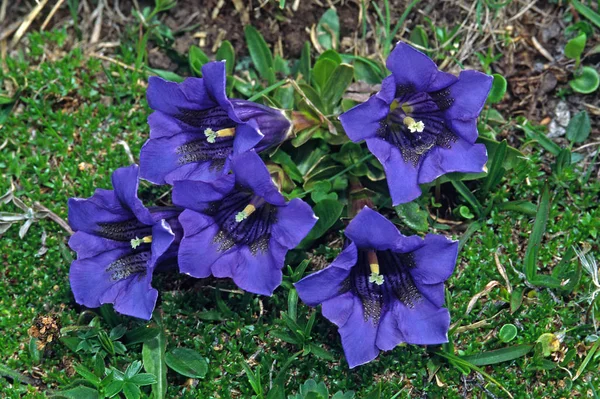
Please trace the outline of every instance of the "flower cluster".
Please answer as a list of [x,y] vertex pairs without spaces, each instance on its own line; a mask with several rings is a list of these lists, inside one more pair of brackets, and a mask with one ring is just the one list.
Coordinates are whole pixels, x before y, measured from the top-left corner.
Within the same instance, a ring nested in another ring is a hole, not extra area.
[[[309,205],[297,198],[287,203],[271,179],[267,168],[256,152],[281,143],[290,133],[292,125],[282,111],[244,100],[228,99],[225,93],[225,67],[223,62],[212,62],[203,67],[203,78],[189,78],[180,85],[157,78],[150,78],[147,96],[150,107],[155,111],[149,116],[150,138],[141,150],[141,167],[134,165],[116,170],[112,176],[114,190],[98,190],[90,199],[69,199],[69,221],[75,233],[68,243],[79,257],[72,264],[70,274],[71,287],[77,302],[88,307],[96,307],[111,302],[117,312],[149,320],[159,294],[151,285],[154,270],[170,270],[178,266],[181,272],[196,277],[231,277],[239,287],[253,293],[270,295],[281,282],[285,255],[307,235],[317,221]],[[153,183],[173,185],[173,207],[145,207],[137,196],[139,175]]]
[[[198,278],[208,277],[231,278],[242,290],[269,296],[282,282],[282,270],[287,252],[297,246],[318,221],[309,205],[297,197],[287,203],[258,153],[285,141],[292,135],[293,125],[283,111],[248,101],[227,98],[224,62],[211,62],[202,67],[202,79],[190,78],[179,84],[151,77],[146,97],[153,112],[149,117],[150,137],[141,150],[140,167],[134,165],[114,171],[113,190],[97,190],[91,198],[69,200],[69,221],[76,232],[68,243],[78,256],[71,266],[70,279],[76,302],[92,308],[110,302],[120,313],[150,319],[158,294],[151,284],[154,271],[173,270]],[[366,206],[347,224],[344,249],[328,267],[310,275],[295,284],[300,298],[311,307],[321,304],[324,316],[337,325],[350,368],[372,361],[381,350],[391,350],[401,342],[423,345],[447,343],[450,314],[444,306],[444,283],[454,271],[459,244],[440,235],[405,236],[381,214]],[[341,124],[351,141],[366,141],[368,148],[383,164],[393,205],[409,202],[421,195],[420,184],[428,183],[448,172],[482,172],[488,159],[485,145],[474,143],[478,135],[476,120],[490,91],[492,78],[476,71],[463,71],[458,77],[440,71],[426,55],[400,42],[386,60],[391,75],[384,79],[380,91],[365,102],[340,115]],[[139,177],[156,184],[171,184],[173,207],[145,207],[137,196]]]

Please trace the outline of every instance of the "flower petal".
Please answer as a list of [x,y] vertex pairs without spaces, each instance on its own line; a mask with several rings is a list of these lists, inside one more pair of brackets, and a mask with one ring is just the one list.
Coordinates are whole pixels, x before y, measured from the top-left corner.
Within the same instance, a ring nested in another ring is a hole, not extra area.
[[131,210],[138,220],[145,224],[150,225],[154,224],[154,220],[149,211],[143,204],[141,200],[137,197],[137,193],[139,184],[139,167],[136,165],[130,165],[132,166],[116,169],[112,175],[112,182],[116,196],[123,206]]
[[271,296],[274,290],[281,284],[282,278],[282,270],[287,249],[279,244],[275,241],[271,240],[267,251],[253,254],[247,246],[240,247],[237,251],[237,262],[231,265],[231,276],[236,285],[246,291],[258,294]]
[[415,267],[411,268],[410,272],[414,280],[427,284],[435,284],[444,282],[451,276],[455,268],[458,252],[458,241],[451,240],[441,235],[427,234],[424,241],[425,245],[413,252],[412,251]]
[[193,110],[202,110],[214,107],[218,104],[209,96],[205,86],[205,80],[198,78],[188,78],[181,84],[164,80],[164,79],[153,76],[148,79],[147,100],[151,109],[161,111],[170,115],[178,115],[182,109]]
[[472,144],[460,137],[453,143],[451,148],[435,147],[426,155],[422,161],[419,173],[418,179],[419,184],[429,183],[433,181],[438,177],[447,173],[455,172],[470,173],[481,173],[488,159],[485,144]]
[[95,233],[98,227],[98,223],[107,223],[118,222],[128,220],[134,217],[133,213],[128,209],[124,208],[112,190],[96,189],[93,196],[87,199],[75,198],[68,199],[68,217],[70,226],[76,231],[83,231],[91,234]]
[[431,345],[440,344],[448,342],[448,332],[450,321],[450,316],[447,309],[438,307],[433,304],[428,300],[424,298],[412,308],[410,308],[399,302],[395,310],[399,328],[405,341],[410,344],[425,345]]
[[218,233],[219,228],[210,217],[190,210],[186,210],[180,215],[179,220],[184,230],[184,236],[180,243],[178,255],[178,260],[180,272],[198,278],[204,278],[211,275],[211,265],[222,256],[224,252],[219,250],[218,244],[214,243],[214,237]]
[[115,241],[81,231],[76,231],[70,238],[68,243],[69,247],[77,253],[77,259],[83,259],[95,256],[103,252],[119,249],[124,249],[131,248],[131,244],[129,242]]
[[206,182],[204,181],[193,181],[189,180],[177,181],[173,182],[173,191],[172,196],[174,204],[193,210],[199,211],[203,211],[209,206],[211,202],[221,200],[223,197],[234,189],[235,179],[233,175],[224,175],[218,179]]
[[152,241],[151,245],[152,251],[152,259],[151,263],[154,265],[158,260],[169,248],[174,241],[175,235],[170,226],[164,219],[158,222],[153,226],[152,231]]
[[369,362],[378,356],[379,350],[375,344],[377,336],[377,328],[372,319],[365,320],[363,316],[363,305],[358,297],[354,297],[353,309],[346,323],[342,326],[338,330],[341,335],[345,356],[350,368],[352,368]]
[[345,231],[345,235],[353,241],[358,248],[382,250],[386,250],[390,249],[399,252],[409,252],[423,245],[422,240],[417,236],[413,236],[407,237],[402,235],[393,223],[377,212],[365,206],[349,224]]
[[271,204],[280,206],[285,204],[285,199],[279,192],[272,180],[269,172],[266,166],[258,154],[254,151],[247,151],[247,152],[234,156],[232,160],[232,169],[236,178],[236,182],[252,190],[254,194],[261,197]]
[[238,154],[249,150],[253,148],[263,139],[264,135],[260,131],[258,124],[253,120],[248,121],[250,122],[240,124],[236,128],[235,138],[233,148],[233,153]]
[[448,88],[450,92],[450,96],[454,101],[451,106],[447,109],[446,114],[451,119],[467,120],[477,118],[482,110],[492,86],[493,78],[490,76],[480,72],[472,70],[467,70],[460,73],[457,81]]
[[[242,123],[242,122],[235,113],[233,106],[226,94],[226,76],[225,61],[214,61],[206,64],[202,67],[203,80],[207,90],[211,97],[225,110],[226,110],[230,118],[237,123]],[[191,92],[186,91],[186,95],[191,96]]]
[[376,138],[381,127],[381,121],[386,118],[389,112],[389,105],[376,96],[372,96],[369,100],[350,109],[339,116],[339,119],[346,133],[351,140],[355,142],[371,138]]
[[315,306],[339,295],[342,282],[349,276],[351,267],[355,265],[357,261],[357,252],[355,244],[351,243],[328,267],[315,273],[308,275],[298,282],[294,284],[299,296],[303,302],[310,306]]
[[[402,333],[399,329],[395,314],[392,309],[383,310],[379,323],[377,332],[376,345],[380,350],[384,350],[386,351],[394,349],[397,345],[405,341]],[[397,306],[397,301],[396,301],[390,306]]]
[[151,287],[151,274],[142,278],[133,277],[126,282],[126,286],[121,289],[113,302],[115,311],[127,315],[139,318],[146,320],[150,320],[153,311],[155,307],[158,295],[158,291]]
[[105,252],[93,257],[74,261],[71,266],[69,278],[76,302],[90,308],[95,308],[106,303],[113,303],[118,312],[131,316],[149,319],[155,304],[158,292],[150,286],[152,275],[151,270],[143,276],[137,274],[125,279],[117,281],[112,280],[110,274],[106,272],[106,268],[113,262],[131,252],[131,248],[125,248]]
[[380,139],[371,139],[367,141],[367,145],[370,150],[379,160],[382,164],[385,172],[392,201],[394,206],[403,203],[409,202],[417,198],[421,195],[421,190],[418,184],[418,166],[413,166],[413,164],[404,160],[399,150],[392,145]]
[[392,72],[396,84],[400,86],[408,86],[415,92],[429,92],[441,90],[447,87],[456,81],[456,77],[450,74],[439,71],[437,66],[428,56],[409,45],[402,42],[399,42],[390,54],[386,63],[387,68]]
[[295,248],[300,242],[310,231],[314,226],[318,219],[309,205],[297,198],[292,200],[286,205],[277,208],[277,222],[272,225],[272,236],[282,245],[289,249]]
[[331,298],[322,303],[322,312],[325,317],[337,326],[340,327],[346,324],[352,313],[354,308],[354,302],[355,296],[350,291],[345,293]]
[[148,140],[143,146],[140,153],[140,161],[141,177],[156,184],[163,184],[177,180],[183,180],[188,179],[209,180],[214,179],[226,172],[228,168],[211,168],[211,161],[199,162],[195,162],[182,165],[180,159],[182,155],[178,153],[178,149],[185,144],[191,142],[200,138],[198,133],[189,132],[175,135],[171,137],[166,137]]

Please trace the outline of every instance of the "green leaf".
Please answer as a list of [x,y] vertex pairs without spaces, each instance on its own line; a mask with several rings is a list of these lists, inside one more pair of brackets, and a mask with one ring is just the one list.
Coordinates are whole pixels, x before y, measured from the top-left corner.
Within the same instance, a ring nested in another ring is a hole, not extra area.
[[576,37],[568,41],[565,47],[564,52],[565,56],[572,59],[579,59],[585,47],[587,37],[585,33],[581,33]]
[[140,388],[136,385],[130,382],[126,382],[123,387],[123,392],[124,394],[126,399],[139,399],[141,396],[141,392]]
[[517,335],[518,331],[515,325],[508,323],[510,324],[507,324],[503,325],[499,332],[499,337],[502,342],[507,343],[513,340]]
[[584,142],[588,137],[591,131],[591,122],[588,114],[585,110],[579,112],[572,117],[566,129],[566,136],[571,142],[580,143]]
[[499,184],[506,171],[506,170],[503,166],[507,151],[508,144],[505,139],[497,146],[496,150],[491,158],[491,162],[489,163],[488,174],[487,178],[484,181],[482,187],[482,196],[485,196],[491,188]]
[[343,62],[354,65],[354,79],[357,81],[363,81],[372,84],[379,84],[385,76],[382,72],[382,66],[378,63],[364,57],[345,54],[343,54],[342,57]]
[[126,345],[131,345],[140,343],[144,343],[156,337],[160,334],[160,329],[158,328],[147,326],[142,326],[130,331],[125,334],[124,338]]
[[173,72],[165,70],[146,67],[147,70],[156,75],[166,80],[176,82],[178,83],[183,82],[184,78],[177,74]]
[[298,72],[303,78],[306,83],[310,85],[311,77],[311,47],[310,42],[306,41],[304,44],[299,61]]
[[459,213],[463,218],[468,219],[473,219],[475,215],[473,214],[467,206],[461,205],[458,209]]
[[517,311],[520,307],[522,303],[523,299],[524,288],[516,288],[511,292],[510,303],[511,313],[513,313]]
[[428,48],[428,39],[427,32],[424,28],[424,27],[419,25],[414,28],[410,35],[410,40],[411,42],[424,48]]
[[67,390],[61,391],[57,391],[49,393],[47,397],[55,397],[71,399],[99,399],[100,397],[98,392],[94,389],[86,386],[81,385]]
[[157,379],[157,383],[152,385],[152,392],[154,396],[154,399],[162,399],[165,397],[167,389],[167,370],[165,360],[166,337],[162,329],[160,317],[156,319],[157,323],[160,328],[159,334],[154,338],[144,341],[142,349],[142,355],[143,365],[146,372],[154,375]]
[[502,211],[514,211],[522,213],[531,216],[535,216],[537,211],[536,205],[528,201],[524,200],[518,200],[514,201],[503,202],[495,205],[496,210],[501,212]]
[[315,344],[309,343],[308,346],[310,350],[311,354],[312,353],[319,358],[324,360],[331,361],[335,360],[334,356],[330,353],[321,347]]
[[215,59],[218,61],[226,61],[226,70],[228,75],[232,75],[235,67],[235,51],[230,41],[224,40],[219,47],[215,55]]
[[340,26],[338,14],[335,9],[331,8],[324,13],[320,19],[316,28],[317,40],[324,50],[336,49],[339,38],[339,30]]
[[600,84],[600,78],[597,71],[591,67],[586,66],[582,68],[580,74],[576,75],[575,79],[569,81],[569,84],[573,90],[579,93],[586,94],[592,93],[597,90]]
[[467,186],[463,182],[459,180],[452,180],[451,182],[460,195],[468,202],[475,211],[476,215],[479,216],[482,214],[483,207]]
[[426,211],[421,208],[418,202],[413,201],[413,202],[406,203],[395,206],[394,208],[399,218],[409,227],[414,230],[419,232],[423,232],[427,231],[429,227],[428,220],[428,215]]
[[143,386],[150,385],[157,383],[157,379],[156,378],[153,374],[147,373],[139,373],[129,379],[129,383],[130,382],[139,386]]
[[580,366],[577,371],[575,377],[574,375],[573,381],[577,380],[581,374],[582,374],[586,367],[592,359],[596,352],[600,346],[600,339],[598,339],[590,349],[588,353]]
[[209,58],[198,46],[192,45],[189,49],[188,60],[190,68],[195,75],[202,78],[202,66],[211,61]]
[[[507,148],[504,159],[502,165],[504,169],[508,170],[512,169],[524,161],[524,155],[519,151],[513,147],[507,145]],[[489,159],[493,159],[496,152],[502,144],[500,142],[486,138],[480,136],[477,140],[477,143],[481,143],[485,145],[488,152]]]
[[586,18],[588,19],[599,28],[600,28],[600,14],[597,13],[587,6],[581,3],[577,0],[571,0],[572,1],[570,3],[574,6],[576,10]]
[[104,350],[110,354],[114,356],[115,354],[115,349],[113,341],[109,338],[108,334],[103,330],[99,330],[101,331],[98,331],[98,338]]
[[525,268],[524,272],[528,281],[531,282],[535,279],[537,271],[537,265],[538,255],[542,239],[545,232],[547,222],[549,217],[550,203],[550,195],[548,185],[545,185],[543,189],[542,194],[539,200],[538,207],[534,224],[528,243],[525,254],[524,263]]
[[0,376],[5,376],[10,378],[13,380],[20,382],[24,384],[32,385],[36,385],[36,380],[26,375],[20,373],[7,367],[2,364],[0,364]]
[[127,368],[125,372],[125,379],[128,380],[135,376],[140,370],[142,366],[142,362],[138,361],[133,361]]
[[507,89],[507,81],[502,75],[498,74],[493,74],[493,81],[492,85],[487,101],[491,104],[497,103],[501,101]]
[[262,35],[253,26],[247,25],[244,30],[249,53],[254,65],[260,76],[271,84],[274,82],[275,78],[273,71],[273,55]]
[[208,370],[208,365],[206,359],[197,352],[191,349],[183,348],[175,348],[166,354],[166,362],[169,367],[181,375],[191,378],[204,378]]
[[279,149],[269,158],[274,162],[280,165],[288,176],[293,180],[298,183],[302,183],[304,180],[302,175],[298,168],[292,159],[289,154],[280,149]]
[[550,204],[550,197],[548,185],[545,185],[541,195],[532,231],[526,249],[524,261],[524,272],[527,279],[531,284],[547,286],[551,288],[556,288],[560,287],[560,280],[549,276],[537,274],[537,264],[539,251],[549,216]]
[[338,221],[344,207],[344,205],[338,201],[326,199],[317,204],[313,209],[314,213],[319,219],[313,228],[300,244],[298,247],[302,249],[308,247],[314,241],[323,235]]
[[314,85],[318,88],[321,93],[324,93],[324,88],[326,84],[339,64],[329,58],[319,58],[315,64],[312,73],[312,77]]
[[322,92],[322,98],[327,110],[331,112],[341,99],[346,90],[353,80],[354,73],[354,69],[351,65],[345,64],[339,64],[327,81]]
[[86,380],[96,387],[99,387],[101,383],[101,380],[91,371],[86,367],[80,364],[73,364],[73,369]]
[[528,353],[533,349],[534,345],[518,345],[514,346],[491,351],[483,352],[479,354],[460,357],[465,360],[476,366],[485,366],[513,360],[526,355]]

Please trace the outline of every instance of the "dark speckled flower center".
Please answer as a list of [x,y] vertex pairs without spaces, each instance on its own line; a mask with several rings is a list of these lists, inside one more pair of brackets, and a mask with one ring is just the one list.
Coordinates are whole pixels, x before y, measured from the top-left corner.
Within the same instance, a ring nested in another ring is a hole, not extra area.
[[[394,300],[398,300],[408,307],[412,307],[422,298],[410,273],[410,269],[416,266],[411,253],[397,253],[389,250],[383,251],[372,251],[361,249],[358,252],[358,260],[351,270],[350,274],[342,284],[342,292],[350,292],[359,297],[363,305],[365,322],[372,317],[374,324],[378,324],[383,309],[389,306]],[[373,258],[378,262],[377,274],[380,279],[373,279]]]
[[176,152],[179,156],[177,164],[182,165],[194,162],[211,162],[211,168],[220,169],[224,166],[225,160],[231,153],[233,149],[234,136],[216,137],[209,140],[209,135],[205,132],[217,132],[224,129],[235,128],[237,124],[230,119],[226,111],[220,107],[214,107],[209,109],[200,111],[180,108],[177,117],[178,120],[201,130],[195,139],[189,141],[181,146],[177,147]]
[[244,245],[248,246],[252,254],[256,255],[259,251],[266,252],[271,235],[271,227],[276,221],[277,208],[273,206],[243,187],[238,186],[235,190],[221,200],[211,203],[205,213],[213,217],[220,229],[214,239],[215,243],[219,244],[219,251],[226,251],[236,245]]
[[147,250],[143,251],[135,252],[120,258],[113,262],[107,267],[106,272],[110,274],[111,281],[119,281],[125,279],[133,275],[137,275],[140,277],[144,276],[147,271],[148,263],[151,258],[151,251]]
[[98,228],[97,235],[101,236],[101,237],[117,241],[130,241],[135,238],[148,236],[152,234],[152,226],[145,225],[136,219],[125,220],[125,221],[105,223],[98,223]]
[[397,86],[396,97],[390,107],[390,111],[387,118],[382,121],[382,126],[379,132],[380,137],[397,147],[400,151],[405,162],[409,162],[416,166],[424,155],[437,145],[448,149],[457,138],[446,125],[443,113],[454,101],[448,89],[432,93],[416,92],[409,87],[403,86]]

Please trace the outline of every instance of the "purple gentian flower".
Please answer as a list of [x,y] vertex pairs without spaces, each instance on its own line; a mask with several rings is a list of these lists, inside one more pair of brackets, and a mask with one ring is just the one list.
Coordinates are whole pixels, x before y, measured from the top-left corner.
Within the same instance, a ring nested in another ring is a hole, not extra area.
[[295,286],[301,299],[310,306],[322,305],[323,315],[338,326],[346,358],[351,368],[372,361],[381,350],[391,350],[402,342],[419,345],[444,343],[448,341],[447,335],[450,319],[448,310],[442,307],[444,303],[444,283],[454,270],[459,244],[439,235],[428,234],[424,239],[416,236],[404,237],[391,222],[377,212],[365,207],[350,223],[344,232],[351,241],[330,266],[299,281]]
[[462,71],[458,77],[438,70],[434,62],[424,54],[404,43],[398,43],[387,60],[387,68],[393,73],[382,81],[381,90],[364,103],[356,106],[340,116],[340,120],[350,139],[355,142],[366,140],[368,147],[383,165],[394,205],[409,202],[420,196],[421,191],[418,185],[431,182],[441,175],[451,172],[477,173],[483,171],[488,156],[484,144],[475,144],[478,134],[476,120],[484,105],[492,84],[492,77],[476,71]]
[[180,84],[167,81],[157,77],[150,77],[147,92],[147,101],[154,112],[149,116],[150,138],[142,148],[140,156],[141,177],[157,184],[171,183],[176,180],[206,180],[213,179],[229,171],[231,154],[243,152],[253,148],[260,151],[283,142],[291,132],[292,126],[283,111],[245,100],[228,99],[226,95],[226,75],[224,62],[209,62],[202,67],[203,78],[188,78]]
[[282,269],[287,251],[296,247],[312,228],[317,220],[310,206],[298,198],[287,203],[271,179],[268,169],[254,150],[233,157],[232,168],[234,173],[209,182],[193,181],[178,181],[174,183],[173,202],[186,208],[179,219],[184,231],[178,256],[180,271],[194,277],[203,278],[212,275],[219,277],[231,277],[240,288],[253,293],[269,295],[280,285],[282,278]]
[[150,319],[159,293],[151,285],[153,272],[159,261],[173,261],[177,251],[177,246],[182,234],[177,219],[180,211],[172,208],[146,208],[137,197],[138,181],[138,165],[117,169],[112,176],[113,190],[97,189],[90,199],[70,198],[68,203],[69,209],[69,223],[75,232],[69,240],[69,245],[77,254],[77,260],[73,261],[70,270],[70,283],[77,303],[94,308],[106,303],[114,303],[114,309],[120,313],[144,319]]

